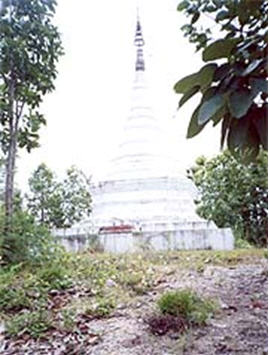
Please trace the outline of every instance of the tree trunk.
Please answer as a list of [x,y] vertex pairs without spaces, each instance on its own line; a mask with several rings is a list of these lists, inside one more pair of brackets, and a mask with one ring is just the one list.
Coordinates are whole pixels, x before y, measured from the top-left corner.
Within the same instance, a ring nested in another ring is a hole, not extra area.
[[17,141],[17,135],[15,131],[11,136],[10,141],[6,162],[6,171],[5,192],[5,209],[7,220],[7,224],[9,224],[13,213],[13,208],[14,186],[15,164],[16,155]]
[[9,142],[7,151],[6,164],[6,170],[5,193],[5,204],[6,224],[6,228],[7,232],[10,228],[10,225],[13,212],[14,187],[15,162],[16,156],[17,144],[17,140],[18,122],[19,118],[16,113],[14,109],[15,101],[15,80],[14,75],[12,72],[11,75],[12,79],[9,88],[9,102],[10,100],[9,109]]

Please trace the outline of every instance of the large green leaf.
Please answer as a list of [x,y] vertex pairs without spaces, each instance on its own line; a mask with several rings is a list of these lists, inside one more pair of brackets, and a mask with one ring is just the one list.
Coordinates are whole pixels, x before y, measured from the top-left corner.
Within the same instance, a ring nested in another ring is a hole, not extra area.
[[230,15],[228,11],[223,10],[219,12],[218,13],[216,17],[216,22],[217,22],[221,21],[230,17]]
[[199,110],[201,105],[199,105],[194,111],[189,124],[187,134],[187,138],[191,138],[195,136],[200,132],[201,132],[204,127],[207,124],[199,125],[198,122],[198,116]]
[[200,87],[199,85],[192,87],[180,100],[179,103],[179,108],[185,103],[194,95],[199,91]]
[[213,117],[225,104],[224,96],[221,94],[216,94],[207,101],[204,102],[201,106],[198,116],[198,124],[201,125],[205,123]]
[[177,11],[182,11],[186,9],[189,5],[189,1],[185,0],[183,1],[181,1],[178,6],[177,9]]
[[226,39],[221,39],[214,42],[207,47],[203,52],[202,57],[205,62],[215,60],[215,59],[226,58],[230,56],[231,52],[239,41],[239,39],[232,38],[228,38]]
[[201,85],[201,89],[207,88],[212,82],[214,75],[214,74],[218,67],[217,64],[213,63],[212,63],[205,66],[198,72],[198,76],[199,84]]
[[245,144],[248,132],[249,126],[250,121],[249,120],[247,116],[245,119],[239,120],[232,119],[227,139],[228,147],[232,152],[236,150],[238,148],[242,148]]
[[195,86],[199,85],[204,89],[210,85],[213,79],[214,74],[218,66],[214,63],[210,63],[212,64],[208,64],[201,68],[199,72],[189,75],[185,77],[180,80],[175,84],[174,89],[177,93],[181,93],[185,94],[189,91]]
[[213,127],[215,127],[223,118],[227,112],[227,105],[225,105],[221,107],[215,114],[216,115],[213,115],[211,119],[213,122]]
[[194,73],[185,77],[180,80],[175,84],[174,89],[176,93],[180,93],[184,94],[188,92],[191,89],[198,84],[199,84],[198,75],[198,73]]
[[241,89],[242,90],[232,92],[232,93],[229,97],[228,103],[229,105],[230,111],[233,117],[238,118],[244,117],[252,104],[253,100],[253,96],[251,90],[247,90]]
[[253,116],[255,115],[255,111],[253,109],[250,113],[240,120],[233,119],[230,128],[227,140],[228,142],[228,147],[233,154],[239,154],[240,158],[247,164],[255,159],[259,152],[260,138],[258,133],[256,127],[253,122]]
[[193,15],[193,17],[191,21],[192,24],[195,24],[198,20],[200,16],[200,14],[201,13],[197,12]]

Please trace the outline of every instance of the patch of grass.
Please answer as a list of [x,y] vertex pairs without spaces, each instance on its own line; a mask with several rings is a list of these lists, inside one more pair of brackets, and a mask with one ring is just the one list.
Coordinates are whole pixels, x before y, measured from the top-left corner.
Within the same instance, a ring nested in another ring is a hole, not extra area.
[[153,278],[151,274],[149,274],[146,270],[143,272],[130,272],[122,273],[121,279],[120,282],[122,286],[132,291],[136,294],[138,295],[142,295],[146,293],[152,288],[153,284]]
[[16,315],[7,321],[6,328],[8,334],[13,337],[20,336],[24,334],[29,334],[32,338],[37,338],[41,337],[44,333],[52,327],[52,319],[48,311],[40,310],[42,311],[27,312]]
[[0,310],[5,311],[10,311],[17,312],[25,308],[28,309],[31,305],[31,301],[26,292],[23,288],[14,287],[10,287],[3,284],[1,288],[0,286]]
[[57,264],[46,265],[46,267],[41,268],[38,272],[37,277],[41,285],[41,287],[44,287],[50,290],[54,289],[56,290],[60,290],[65,289],[71,286],[72,284],[72,280],[68,274],[66,269],[62,266],[60,264],[56,263]]
[[127,286],[132,288],[137,285],[142,281],[143,277],[144,276],[140,273],[127,273],[129,274],[124,274],[123,284],[125,284]]
[[63,330],[67,331],[71,331],[75,328],[76,324],[76,314],[75,310],[71,309],[64,309],[60,312],[61,324],[60,328]]
[[96,299],[96,303],[92,304],[86,311],[85,313],[88,315],[92,316],[94,318],[102,318],[107,317],[112,313],[116,306],[116,302],[114,298],[110,297],[105,297],[107,298],[98,298]]
[[157,303],[160,310],[162,314],[168,314],[173,316],[180,317],[184,318],[189,324],[196,325],[201,325],[205,324],[207,320],[213,313],[216,307],[216,306],[212,301],[205,299],[200,298],[194,291],[188,290],[178,290],[176,291],[170,291],[163,294]]

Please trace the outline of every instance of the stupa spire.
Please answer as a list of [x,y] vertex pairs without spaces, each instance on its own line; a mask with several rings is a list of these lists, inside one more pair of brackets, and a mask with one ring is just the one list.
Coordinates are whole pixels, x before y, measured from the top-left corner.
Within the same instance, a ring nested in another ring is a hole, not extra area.
[[143,71],[145,70],[145,66],[143,54],[143,47],[145,43],[143,37],[142,33],[142,29],[139,17],[138,10],[137,11],[137,20],[135,38],[134,43],[137,48],[136,68],[136,71]]

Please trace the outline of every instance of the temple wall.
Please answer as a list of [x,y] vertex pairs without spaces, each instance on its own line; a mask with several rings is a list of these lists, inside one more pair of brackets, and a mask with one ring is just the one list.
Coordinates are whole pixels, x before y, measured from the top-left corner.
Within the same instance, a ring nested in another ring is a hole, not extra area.
[[60,230],[54,232],[55,237],[60,244],[63,245],[68,252],[81,252],[87,250],[93,250],[111,253],[124,253],[141,252],[149,250],[154,251],[183,250],[198,250],[202,249],[223,250],[232,250],[234,246],[234,239],[230,229],[211,229],[207,230],[201,229],[191,230],[169,231],[158,233],[146,233],[138,234],[126,233],[102,235],[87,235],[84,231],[84,234],[78,231],[70,229],[64,232]]

